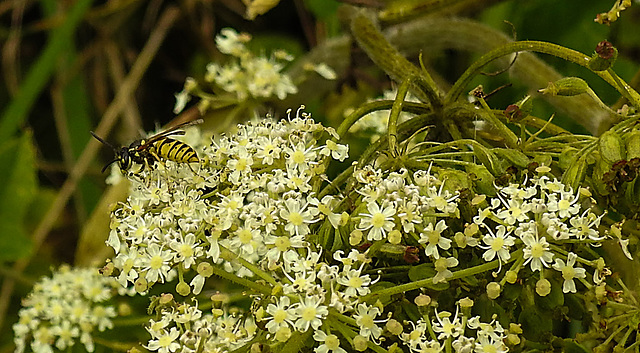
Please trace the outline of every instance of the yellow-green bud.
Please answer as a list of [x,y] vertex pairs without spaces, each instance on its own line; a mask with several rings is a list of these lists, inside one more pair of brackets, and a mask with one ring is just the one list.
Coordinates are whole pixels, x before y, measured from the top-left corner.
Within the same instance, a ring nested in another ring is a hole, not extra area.
[[100,274],[106,277],[112,276],[113,272],[114,272],[115,266],[109,259],[106,263],[99,271]]
[[423,294],[419,294],[414,300],[415,304],[418,306],[426,306],[430,304],[431,302],[431,298],[427,295]]
[[164,293],[159,297],[159,301],[158,301],[160,305],[166,305],[172,302],[174,298],[172,294],[170,293]]
[[403,327],[401,323],[394,319],[390,319],[385,325],[385,327],[391,334],[395,335],[399,335],[403,333]]
[[190,294],[191,293],[191,289],[189,285],[187,283],[183,282],[179,282],[176,286],[176,292],[182,296],[186,296]]
[[613,64],[617,58],[618,52],[616,48],[608,41],[601,41],[596,47],[595,53],[589,60],[587,65],[590,70],[597,71],[603,71],[609,69]]
[[474,303],[475,302],[471,299],[467,297],[466,297],[459,300],[458,303],[462,308],[469,308],[473,307]]
[[142,277],[139,277],[134,283],[134,287],[137,293],[142,293],[147,291],[148,289],[148,283],[146,279]]
[[118,316],[127,316],[132,314],[133,312],[133,310],[130,304],[125,302],[122,302],[118,304],[117,312],[118,310]]
[[361,352],[366,350],[368,347],[368,339],[360,335],[356,335],[353,340],[352,342],[354,349]]
[[603,160],[608,163],[612,164],[626,158],[625,145],[620,135],[616,131],[610,130],[601,135],[599,141],[599,148],[600,154]]
[[499,283],[495,282],[491,282],[487,284],[486,288],[489,299],[497,299],[500,295],[501,291],[501,287]]
[[551,283],[546,279],[540,279],[536,284],[536,289],[535,287],[536,292],[538,295],[543,297],[548,295],[551,291]]
[[508,270],[505,274],[505,279],[508,283],[513,284],[517,282],[518,276],[517,272],[512,270]]
[[550,82],[546,88],[538,90],[540,93],[553,96],[573,96],[588,92],[589,88],[588,84],[580,78],[576,77],[566,77],[561,79],[554,82]]
[[213,269],[212,265],[206,262],[202,262],[198,264],[197,269],[197,273],[206,278],[210,277],[213,273]]

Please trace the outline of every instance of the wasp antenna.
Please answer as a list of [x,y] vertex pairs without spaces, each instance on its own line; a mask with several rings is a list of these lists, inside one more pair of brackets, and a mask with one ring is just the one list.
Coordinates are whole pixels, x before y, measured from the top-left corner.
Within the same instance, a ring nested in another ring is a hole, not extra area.
[[[108,142],[104,140],[93,132],[94,131],[90,131],[90,134],[99,141],[107,146],[112,148],[113,150],[117,152],[118,149],[115,146]],[[110,164],[113,163],[112,161]]]
[[116,159],[115,159],[111,161],[102,168],[101,173],[104,173],[109,166],[114,163],[118,161],[117,157]]

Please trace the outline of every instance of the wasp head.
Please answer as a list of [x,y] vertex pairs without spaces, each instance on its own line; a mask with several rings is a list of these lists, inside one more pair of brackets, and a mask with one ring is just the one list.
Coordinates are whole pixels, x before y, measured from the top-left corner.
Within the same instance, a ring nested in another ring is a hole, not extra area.
[[120,169],[123,173],[129,169],[131,169],[130,168],[132,164],[132,159],[130,153],[129,148],[125,147],[121,147],[119,151],[116,152],[116,158],[113,162],[117,161]]

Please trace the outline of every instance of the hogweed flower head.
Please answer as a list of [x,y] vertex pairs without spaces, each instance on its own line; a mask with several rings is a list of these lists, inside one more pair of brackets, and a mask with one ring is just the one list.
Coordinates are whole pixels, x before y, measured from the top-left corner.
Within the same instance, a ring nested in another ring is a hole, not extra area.
[[[114,279],[100,275],[97,269],[85,268],[72,268],[68,266],[62,266],[55,271],[51,277],[44,277],[35,284],[32,291],[22,302],[23,307],[19,312],[19,321],[13,325],[16,353],[22,353],[29,348],[36,353],[52,352],[54,348],[62,351],[70,348],[77,343],[83,345],[86,351],[91,352],[95,350],[94,336],[96,331],[101,332],[113,328],[112,318],[117,316],[116,308],[109,300],[118,294],[118,285]],[[124,295],[127,291],[120,287],[120,293]]]

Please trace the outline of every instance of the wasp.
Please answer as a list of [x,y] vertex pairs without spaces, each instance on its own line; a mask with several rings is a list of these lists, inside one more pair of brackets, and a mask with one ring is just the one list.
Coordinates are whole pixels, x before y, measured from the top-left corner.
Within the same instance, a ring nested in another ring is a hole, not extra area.
[[202,123],[203,119],[199,119],[179,124],[155,135],[145,138],[136,140],[128,146],[123,146],[119,148],[97,136],[93,131],[90,131],[91,135],[103,144],[112,148],[116,157],[102,168],[102,173],[112,164],[117,162],[121,171],[124,173],[130,169],[134,163],[141,166],[138,172],[142,171],[145,167],[151,167],[156,161],[162,163],[163,159],[180,163],[194,163],[199,161],[196,151],[186,143],[171,138],[168,136],[185,135],[184,131],[179,129],[189,126]]

